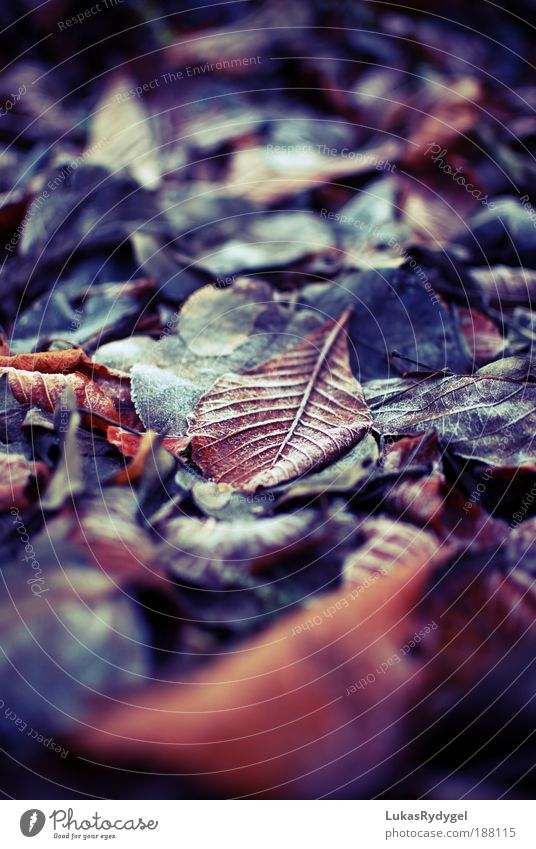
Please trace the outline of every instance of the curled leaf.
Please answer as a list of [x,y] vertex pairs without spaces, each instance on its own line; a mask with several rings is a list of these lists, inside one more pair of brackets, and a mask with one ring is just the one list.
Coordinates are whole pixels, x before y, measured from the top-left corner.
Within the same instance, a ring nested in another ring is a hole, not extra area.
[[[116,447],[125,457],[132,458],[136,457],[140,449],[140,445],[145,433],[133,433],[118,426],[108,426],[106,434],[108,442]],[[161,445],[177,457],[184,452],[189,443],[188,437],[167,437],[162,440]]]
[[[128,703],[102,701],[74,743],[93,756],[120,763],[136,761],[200,777],[221,792],[264,796],[309,798],[336,791],[351,782],[357,792],[370,792],[377,782],[384,782],[397,764],[397,752],[405,737],[408,711],[419,697],[416,662],[398,652],[415,627],[407,611],[413,608],[422,588],[423,575],[401,576],[393,572],[363,593],[337,592],[325,596],[304,612],[294,614],[228,656],[220,660],[180,686],[152,685],[137,695],[128,694]],[[395,655],[400,661],[386,675],[376,674],[382,663]],[[370,687],[356,686],[368,676],[374,683]]]
[[36,496],[48,479],[49,473],[47,466],[41,462],[31,462],[21,455],[14,453],[0,454],[0,511],[13,507],[20,509],[28,507],[31,501],[30,495],[33,487]]

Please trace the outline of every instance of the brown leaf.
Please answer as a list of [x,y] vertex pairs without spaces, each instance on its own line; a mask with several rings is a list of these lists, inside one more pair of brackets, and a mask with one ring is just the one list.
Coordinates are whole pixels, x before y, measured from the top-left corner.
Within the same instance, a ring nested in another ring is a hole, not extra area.
[[158,445],[159,438],[155,431],[149,430],[141,435],[138,444],[137,451],[129,464],[123,469],[116,474],[114,481],[116,485],[126,484],[131,485],[141,478],[148,458]]
[[77,372],[91,378],[99,377],[119,379],[128,377],[126,374],[110,369],[103,365],[92,361],[81,348],[68,348],[70,349],[33,353],[23,353],[10,356],[0,356],[0,367],[4,367],[49,374],[64,374]]
[[[81,348],[71,348],[66,350],[43,352],[10,356],[0,356],[0,374],[7,374],[9,386],[19,403],[31,403],[50,411],[55,409],[66,386],[70,385],[75,395],[78,405],[114,421],[121,421],[126,424],[136,426],[139,421],[133,410],[130,395],[130,378],[126,373],[114,370],[92,361]],[[96,418],[91,420],[92,426],[101,427],[102,423]]]
[[[220,792],[263,796],[312,798],[352,783],[355,792],[369,792],[380,782],[384,782],[397,764],[397,752],[406,737],[407,712],[419,697],[416,662],[398,651],[415,627],[407,612],[413,608],[421,592],[424,574],[402,575],[394,571],[364,592],[356,590],[329,594],[310,607],[282,621],[232,654],[214,663],[180,686],[152,685],[137,696],[129,693],[126,702],[102,702],[73,743],[96,758],[131,763],[136,762],[202,777]],[[384,676],[380,671],[394,656],[398,659]],[[373,683],[369,687],[356,686],[369,674]]]
[[[490,548],[505,538],[506,528],[503,523],[490,517],[479,504],[468,502],[464,494],[447,480],[443,474],[437,432],[431,431],[426,434],[402,439],[387,448],[385,453],[384,468],[391,473],[399,471],[400,477],[382,498],[382,507],[399,519],[425,526],[427,530],[435,532],[441,539],[447,541],[451,550],[459,552],[470,546],[472,550]],[[431,464],[430,473],[425,475],[425,465],[420,479],[403,475],[412,464],[415,473],[419,462]]]
[[37,483],[36,495],[49,477],[49,470],[43,462],[31,462],[21,455],[13,453],[0,455],[0,511],[13,506],[22,509],[28,507],[30,503],[28,492],[32,482]]
[[347,309],[338,320],[327,322],[292,349],[243,374],[230,374],[222,376],[197,404],[189,434],[192,438],[192,458],[209,478],[250,492],[295,478],[333,460],[360,440],[370,428],[371,418],[359,385],[350,370],[345,326],[350,313]]
[[44,374],[38,371],[30,371],[0,366],[0,375],[7,374],[9,386],[14,396],[19,403],[25,403],[34,404],[52,412],[56,408],[67,385],[71,386],[77,401],[78,405],[115,421],[119,421],[118,413],[112,400],[92,381],[83,374]]
[[534,303],[536,292],[536,273],[535,269],[519,267],[515,269],[505,265],[497,265],[493,267],[472,268],[470,272],[471,277],[479,284],[485,297],[492,306],[503,307],[525,305],[529,306]]
[[[113,445],[126,457],[132,458],[135,457],[140,449],[140,443],[145,434],[143,433],[132,433],[116,426],[108,426],[106,436],[109,443]],[[183,454],[189,444],[189,437],[167,437],[162,440],[162,446],[175,456],[179,456]]]
[[422,570],[428,571],[443,564],[453,554],[453,546],[447,542],[442,542],[431,532],[400,521],[383,518],[374,518],[364,522],[359,530],[365,539],[363,546],[346,558],[343,568],[344,577],[347,582],[368,585],[371,576],[383,576],[394,570],[409,576]]
[[456,309],[462,333],[476,368],[498,358],[504,351],[506,343],[495,324],[480,312],[459,306]]

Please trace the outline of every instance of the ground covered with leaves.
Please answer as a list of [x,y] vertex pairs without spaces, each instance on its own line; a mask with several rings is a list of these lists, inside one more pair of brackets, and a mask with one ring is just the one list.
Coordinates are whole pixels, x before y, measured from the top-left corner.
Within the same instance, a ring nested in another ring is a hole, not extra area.
[[532,357],[536,288],[536,78],[529,3],[517,2],[509,13],[490,3],[422,4],[422,11],[370,2],[234,2],[182,12],[174,3],[101,3],[91,7],[54,0],[24,16],[22,3],[3,3],[0,87],[1,201],[0,342],[0,793],[19,798],[371,797],[427,799],[529,797],[534,793],[536,447],[536,373]]

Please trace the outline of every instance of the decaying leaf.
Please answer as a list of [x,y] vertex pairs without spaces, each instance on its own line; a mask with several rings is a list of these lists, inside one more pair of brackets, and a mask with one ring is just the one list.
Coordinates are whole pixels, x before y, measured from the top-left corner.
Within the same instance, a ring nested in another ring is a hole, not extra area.
[[[327,595],[306,611],[292,615],[242,647],[241,651],[219,660],[180,687],[156,685],[128,699],[129,704],[103,703],[77,737],[76,745],[108,762],[140,761],[170,771],[198,775],[220,792],[253,796],[307,798],[335,792],[350,785],[353,793],[365,793],[387,780],[397,763],[397,751],[405,735],[407,710],[418,698],[417,664],[406,656],[384,676],[377,672],[383,662],[392,657],[412,634],[413,623],[407,612],[413,608],[422,590],[423,574],[401,575],[392,572],[365,592],[352,595],[351,589]],[[374,683],[367,687],[357,685],[369,676]]]
[[106,91],[96,108],[92,123],[87,161],[105,166],[115,175],[126,167],[142,186],[153,189],[159,184],[161,176],[159,159],[155,150],[157,145],[145,112],[139,100],[129,97],[129,81],[125,79],[117,79]]
[[[471,502],[457,485],[447,480],[443,467],[443,457],[436,430],[425,434],[401,439],[386,447],[383,468],[387,477],[380,507],[399,519],[414,523],[437,535],[454,552],[458,554],[469,548],[474,551],[491,548],[506,538],[506,527],[499,521],[491,518],[478,502],[480,498],[480,490],[475,490],[477,497]],[[392,475],[398,473],[394,481]]]
[[91,413],[97,413],[114,421],[119,421],[118,413],[112,400],[93,382],[83,374],[44,374],[40,372],[0,367],[0,374],[8,375],[8,383],[16,399],[21,403],[34,404],[52,412],[58,405],[66,386],[71,388],[80,406],[85,408]]
[[396,352],[429,369],[447,368],[462,374],[470,364],[459,328],[453,317],[436,296],[430,278],[419,264],[413,270],[385,268],[356,272],[347,272],[330,283],[314,283],[303,288],[300,299],[307,307],[318,311],[321,316],[336,318],[344,309],[352,308],[348,329],[351,345],[351,363],[354,374],[360,381],[391,376],[407,371],[407,363],[392,355]]
[[327,493],[355,493],[359,488],[374,472],[379,455],[378,445],[373,435],[368,433],[354,448],[321,470],[304,476],[300,480],[291,482],[283,488],[277,489],[278,504],[297,498],[306,498],[318,496]]
[[[108,442],[118,448],[121,453],[126,457],[136,457],[140,448],[140,443],[144,435],[141,433],[133,433],[122,428],[112,425],[107,428],[106,435]],[[170,437],[162,439],[161,445],[176,456],[183,454],[189,443],[189,437]]]
[[73,391],[77,404],[95,416],[90,417],[94,426],[103,428],[102,417],[118,422],[122,420],[127,424],[136,423],[131,410],[129,378],[125,373],[115,371],[92,361],[80,348],[31,354],[20,354],[0,358],[0,375],[6,374],[10,389],[19,403],[33,404],[51,412],[60,405],[62,396],[67,387]]
[[197,404],[189,434],[192,440],[192,457],[208,478],[225,482],[249,492],[294,478],[329,462],[360,440],[370,427],[371,419],[359,386],[350,372],[345,324],[350,314],[347,310],[338,320],[328,322],[288,352],[242,375],[223,376]]
[[257,585],[258,581],[254,576],[270,568],[276,561],[284,563],[296,557],[297,551],[314,551],[329,530],[329,523],[319,528],[314,511],[302,511],[296,514],[284,515],[254,520],[252,518],[232,521],[218,521],[212,518],[203,520],[185,517],[174,519],[168,522],[165,528],[166,543],[160,547],[160,556],[163,562],[167,562],[172,574],[188,584],[210,588],[226,588]]
[[19,509],[24,509],[29,506],[39,493],[44,493],[46,483],[49,477],[49,470],[43,462],[30,462],[22,455],[13,453],[5,454],[0,452],[0,510],[5,510],[11,507]]
[[360,525],[359,530],[364,539],[363,545],[346,558],[343,568],[344,579],[348,583],[361,584],[365,586],[392,571],[403,574],[409,579],[413,573],[423,570],[428,572],[447,561],[453,555],[453,545],[448,542],[441,542],[435,534],[404,522],[383,518],[368,519]]
[[529,305],[534,304],[536,297],[536,271],[531,268],[514,268],[504,265],[498,265],[491,268],[487,267],[471,269],[471,276],[481,288],[485,299],[492,305],[504,308],[519,305]]
[[383,402],[375,412],[375,425],[383,434],[413,434],[434,426],[454,453],[468,459],[476,459],[495,466],[535,461],[533,442],[536,429],[536,387],[532,384],[480,373],[474,376],[431,376],[420,380],[386,381],[384,387]]
[[[72,15],[68,1],[0,3],[1,54],[0,92],[0,534],[0,787],[12,798],[49,798],[54,788],[68,788],[73,798],[234,796],[423,798],[534,797],[536,445],[536,211],[536,77],[533,32],[522,17],[491,3],[455,3],[446,18],[424,7],[318,0],[204,3],[177,11],[169,0],[134,5],[110,0],[106,14]],[[75,727],[66,761],[45,741]]]
[[480,367],[499,357],[505,350],[506,342],[494,323],[476,310],[458,307],[457,312],[462,332],[465,338],[469,353],[476,367]]

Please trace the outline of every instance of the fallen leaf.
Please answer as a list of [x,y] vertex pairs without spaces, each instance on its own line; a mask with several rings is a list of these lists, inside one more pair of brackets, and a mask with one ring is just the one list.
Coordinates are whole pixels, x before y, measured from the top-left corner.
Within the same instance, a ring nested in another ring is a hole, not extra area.
[[[0,366],[0,375],[7,374],[9,386],[19,403],[34,404],[52,412],[59,404],[65,388],[69,386],[73,391],[79,406],[85,408],[90,413],[95,413],[115,421],[120,421],[115,405],[94,382],[82,374],[71,373],[67,374],[58,374],[44,373]],[[94,418],[95,426],[102,426],[97,416]]]
[[[240,220],[240,239],[230,239],[220,246],[208,246],[195,261],[196,266],[206,270],[211,273],[222,288],[229,283],[236,274],[257,273],[268,269],[285,268],[315,254],[327,254],[334,249],[334,235],[326,222],[311,214],[295,211],[291,212],[274,212],[260,216],[255,216],[249,213]],[[238,156],[245,156],[247,151],[242,151]]]
[[154,449],[156,444],[159,444],[159,436],[153,431],[148,431],[140,435],[138,443],[137,449],[130,463],[115,476],[114,484],[119,485],[126,484],[130,485],[136,482],[141,476],[145,467],[146,461],[149,455]]
[[188,584],[214,589],[223,588],[254,586],[259,582],[254,576],[271,567],[275,562],[282,563],[296,557],[297,552],[316,549],[321,537],[326,537],[327,529],[319,528],[315,511],[302,511],[298,514],[282,515],[254,520],[250,518],[232,521],[222,521],[181,517],[169,521],[164,528],[166,543],[159,547],[162,562],[167,563],[172,574]]
[[[466,495],[456,485],[446,479],[443,469],[443,453],[440,449],[438,434],[434,430],[425,434],[401,439],[386,448],[383,468],[390,478],[386,483],[381,499],[381,508],[396,517],[423,527],[428,531],[433,532],[458,555],[470,549],[474,551],[492,548],[507,537],[507,529],[503,523],[494,519],[477,503],[469,502]],[[392,476],[395,472],[399,472],[394,482]]]
[[244,197],[258,204],[268,204],[290,198],[307,189],[311,189],[324,182],[373,172],[378,162],[397,158],[400,152],[400,145],[395,141],[389,140],[373,148],[357,151],[359,157],[325,155],[313,149],[305,153],[297,147],[295,151],[273,152],[265,147],[245,148],[235,153],[227,181],[219,188],[231,197]]
[[43,493],[50,474],[49,470],[43,462],[34,462],[27,460],[24,456],[13,453],[0,453],[0,510],[5,510],[12,507],[22,510],[28,508],[36,499],[39,493]]
[[393,356],[395,351],[428,368],[439,369],[446,367],[461,374],[469,366],[469,360],[463,339],[456,321],[435,295],[429,278],[422,268],[417,267],[412,271],[389,268],[343,274],[330,283],[314,284],[303,287],[299,300],[310,309],[317,310],[320,316],[335,318],[346,308],[352,309],[348,327],[353,372],[360,381],[387,376],[407,371],[407,363]]
[[488,318],[476,310],[457,306],[456,311],[460,322],[460,326],[466,342],[470,356],[473,361],[475,368],[482,366],[499,357],[505,351],[506,343],[496,325]]
[[178,320],[178,331],[190,351],[199,356],[224,356],[230,354],[246,341],[252,332],[258,317],[269,309],[273,300],[273,290],[266,284],[245,279],[232,288],[224,287],[206,286],[193,293],[188,299],[180,312]]
[[131,81],[126,79],[116,79],[105,91],[94,110],[86,161],[108,168],[114,175],[126,168],[140,184],[149,189],[157,189],[161,178],[161,173],[156,140],[151,132],[151,126],[141,100],[130,96]]
[[370,582],[386,576],[392,571],[408,576],[421,571],[430,572],[453,556],[453,545],[448,542],[441,542],[435,534],[402,521],[378,517],[367,520],[359,526],[359,531],[364,540],[363,545],[345,559],[343,570],[344,581],[348,583],[368,586]]
[[363,438],[370,426],[371,419],[359,386],[349,368],[346,326],[349,315],[347,310],[338,320],[328,322],[294,348],[256,368],[242,374],[223,376],[197,404],[189,432],[192,442],[192,459],[209,479],[229,483],[248,492],[298,477],[332,460]]
[[292,482],[277,489],[276,493],[278,505],[295,498],[308,498],[330,493],[355,493],[360,487],[374,472],[379,455],[378,445],[373,435],[368,432],[354,448],[319,471],[303,476],[300,480]]
[[98,416],[129,425],[139,423],[133,411],[130,396],[130,381],[128,375],[92,361],[81,348],[30,354],[18,354],[8,357],[0,357],[0,375],[6,374],[10,388],[19,403],[35,404],[51,412],[59,405],[61,396],[68,385],[73,391],[79,406],[94,414],[91,418],[92,426],[106,428]]
[[[385,381],[385,392],[382,403],[374,413],[374,425],[384,434],[413,434],[434,426],[453,453],[465,458],[478,460],[496,467],[535,461],[535,454],[532,445],[536,428],[536,387],[532,384],[480,373],[473,376],[428,377],[420,380]],[[370,395],[367,400],[372,403]]]
[[[134,458],[138,453],[140,449],[140,444],[145,434],[133,433],[117,426],[109,426],[106,431],[106,436],[109,443],[117,448],[125,457]],[[189,444],[189,437],[166,437],[161,442],[162,446],[176,456],[183,454]]]
[[0,356],[0,367],[27,371],[38,372],[44,374],[59,374],[78,373],[90,378],[100,377],[121,379],[127,376],[123,373],[112,370],[88,357],[81,348],[69,348],[65,350],[48,351],[37,353],[23,353],[10,356]]
[[[493,207],[484,208],[468,218],[460,235],[456,240],[470,251],[473,266],[488,268],[500,264],[506,265],[518,270],[520,265],[533,270],[536,266],[536,249],[535,244],[533,214],[531,206],[527,208],[517,199],[506,196],[493,199]],[[531,286],[533,279],[529,276]],[[499,278],[503,275],[499,270]]]
[[532,305],[536,300],[536,271],[531,268],[514,268],[504,265],[496,265],[492,267],[472,268],[469,273],[479,286],[486,301],[493,306],[504,308],[519,305]]
[[[129,693],[127,704],[101,702],[73,741],[77,748],[109,763],[139,762],[195,776],[226,795],[313,798],[349,788],[359,797],[386,783],[397,765],[397,752],[406,737],[407,710],[419,699],[417,664],[409,657],[400,658],[399,649],[413,632],[412,617],[407,615],[419,598],[424,576],[418,572],[409,577],[394,571],[362,594],[358,589],[328,594],[305,612],[296,613],[244,645],[242,650],[216,662],[181,686],[154,685],[136,696]],[[396,655],[400,660],[387,675],[376,674],[382,663]],[[369,675],[373,678],[371,687],[357,687]]]

